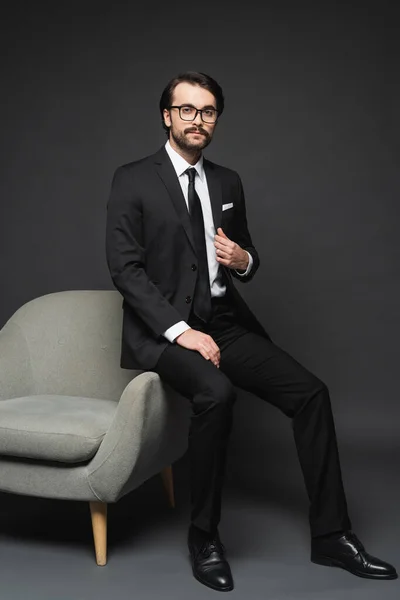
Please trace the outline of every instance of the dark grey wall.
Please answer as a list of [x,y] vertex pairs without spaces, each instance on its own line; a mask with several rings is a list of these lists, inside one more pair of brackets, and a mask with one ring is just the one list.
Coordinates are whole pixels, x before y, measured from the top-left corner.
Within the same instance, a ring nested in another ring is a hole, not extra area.
[[[66,289],[112,289],[104,252],[106,205],[112,174],[116,166],[154,152],[165,140],[158,113],[159,96],[166,82],[179,71],[190,69],[206,71],[219,81],[226,95],[226,109],[206,156],[239,171],[245,187],[250,229],[261,258],[261,268],[252,283],[238,288],[277,343],[325,381],[331,390],[340,441],[356,440],[398,451],[400,406],[398,388],[400,325],[398,119],[399,96],[396,15],[382,4],[360,4],[361,9],[320,2],[317,8],[279,3],[279,7],[261,9],[246,2],[242,8],[209,4],[112,5],[95,2],[44,7],[19,5],[2,18],[2,51],[0,223],[1,327],[20,305],[39,295]],[[286,418],[248,397],[238,406],[237,445],[250,447],[263,437],[288,439]],[[186,7],[187,15],[179,15],[178,7]]]

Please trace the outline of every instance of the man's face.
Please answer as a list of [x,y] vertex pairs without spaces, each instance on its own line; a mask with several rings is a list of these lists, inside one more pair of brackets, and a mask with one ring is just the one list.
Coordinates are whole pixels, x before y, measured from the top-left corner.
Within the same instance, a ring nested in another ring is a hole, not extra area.
[[[169,110],[164,109],[164,119],[165,123],[170,129],[169,138],[173,140],[179,148],[186,151],[201,150],[207,146],[211,141],[216,123],[207,123],[203,122],[199,112],[193,121],[186,121],[180,118],[178,109],[174,108]],[[180,82],[174,90],[171,104],[174,106],[191,105],[199,109],[208,108],[217,108],[216,104],[216,100],[213,94],[202,87],[185,82]]]

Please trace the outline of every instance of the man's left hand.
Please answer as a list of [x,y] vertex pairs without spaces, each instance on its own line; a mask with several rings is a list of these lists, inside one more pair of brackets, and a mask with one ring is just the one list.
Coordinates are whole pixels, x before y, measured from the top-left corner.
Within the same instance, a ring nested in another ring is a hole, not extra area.
[[217,233],[214,238],[214,243],[216,250],[216,257],[218,262],[232,269],[242,270],[246,270],[248,265],[249,260],[247,252],[240,247],[239,245],[228,238],[223,231],[222,228],[218,228]]

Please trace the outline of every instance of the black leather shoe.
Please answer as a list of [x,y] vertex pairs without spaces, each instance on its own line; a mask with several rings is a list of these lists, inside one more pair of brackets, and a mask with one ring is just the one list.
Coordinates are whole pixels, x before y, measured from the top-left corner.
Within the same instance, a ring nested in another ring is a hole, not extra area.
[[218,532],[211,536],[204,536],[198,535],[190,526],[188,537],[188,542],[193,574],[196,579],[203,584],[217,591],[230,591],[234,588],[232,575],[229,564],[224,556],[225,548],[220,540]]
[[363,545],[357,537],[352,531],[345,531],[343,535],[337,538],[327,538],[321,537],[312,539],[311,546],[311,561],[314,563],[327,566],[340,567],[359,577],[375,579],[396,579],[398,576],[395,568],[391,565],[367,553]]

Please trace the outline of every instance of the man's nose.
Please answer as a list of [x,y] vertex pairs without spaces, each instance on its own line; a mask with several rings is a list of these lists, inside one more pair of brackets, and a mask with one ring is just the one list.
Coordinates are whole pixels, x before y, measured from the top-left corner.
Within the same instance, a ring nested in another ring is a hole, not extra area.
[[201,114],[199,113],[197,113],[196,117],[193,122],[198,126],[201,126],[203,122],[202,121]]

